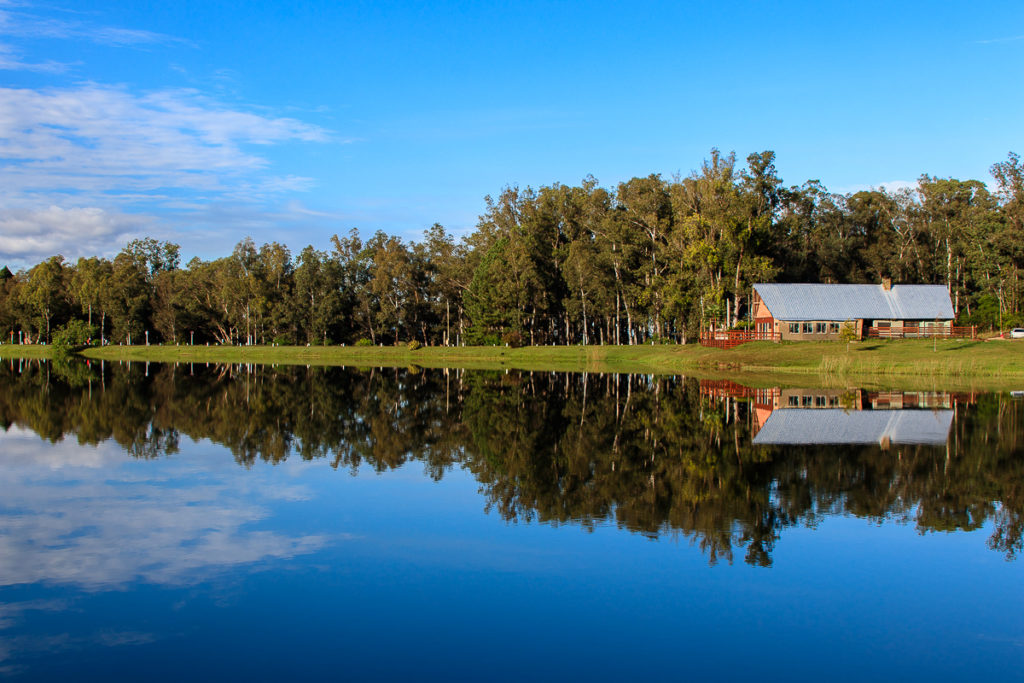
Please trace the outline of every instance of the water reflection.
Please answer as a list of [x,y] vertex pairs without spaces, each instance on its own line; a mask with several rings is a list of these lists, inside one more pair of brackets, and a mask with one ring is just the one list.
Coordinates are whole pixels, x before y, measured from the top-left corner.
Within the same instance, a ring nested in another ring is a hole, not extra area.
[[[287,367],[126,365],[59,368],[47,364],[4,364],[0,372],[0,424],[34,432],[54,442],[71,436],[83,444],[116,444],[136,459],[156,458],[177,452],[182,436],[224,444],[242,466],[324,458],[335,468],[389,470],[411,462],[421,462],[427,476],[438,479],[455,466],[468,470],[480,485],[486,508],[508,519],[578,524],[587,527],[608,523],[653,537],[668,535],[692,539],[713,563],[741,551],[745,562],[766,567],[783,530],[837,513],[912,523],[922,531],[974,530],[991,521],[990,548],[1013,558],[1022,548],[1024,473],[1020,451],[1022,404],[1002,395],[761,389],[667,377]],[[125,533],[150,558],[170,576],[189,570],[188,559],[156,556],[158,546],[187,547],[203,536],[185,515],[169,528],[163,520],[198,500],[176,500],[181,495],[215,501],[195,515],[195,523],[223,530],[213,538],[238,540],[216,562],[306,551],[324,539],[260,537],[257,544],[240,532],[242,521],[258,513],[215,502],[226,490],[181,492],[155,504],[152,515],[114,526],[99,550],[85,541],[52,544],[55,550],[40,563],[27,544],[76,536],[76,530],[45,511],[60,503],[60,493],[14,474],[5,456],[5,489],[25,491],[17,508],[39,511],[27,518],[6,516],[1,539],[11,550],[0,563],[0,582],[46,579],[88,582],[142,575],[159,580],[160,574],[119,558],[96,577],[83,576],[73,557],[94,557],[98,566],[106,549]],[[136,494],[93,482],[84,506],[100,530],[131,513],[119,504]]]
[[216,475],[185,464],[148,472],[144,469],[118,467],[124,460],[123,450],[107,442],[88,450],[64,441],[40,452],[35,434],[12,426],[4,437],[0,459],[0,489],[4,494],[0,513],[0,586],[51,582],[72,584],[90,590],[118,588],[136,580],[163,585],[185,585],[209,578],[211,573],[271,558],[287,558],[319,549],[329,540],[322,535],[288,534],[253,527],[268,516],[268,502],[283,499],[301,500],[307,493],[297,487],[255,476],[242,490]]
[[[887,450],[892,444],[946,446],[952,427],[955,406],[972,404],[976,398],[972,395],[958,395],[947,392],[868,392],[860,390],[777,390],[759,391],[753,442],[757,445],[876,444]],[[740,387],[738,394],[747,393]]]

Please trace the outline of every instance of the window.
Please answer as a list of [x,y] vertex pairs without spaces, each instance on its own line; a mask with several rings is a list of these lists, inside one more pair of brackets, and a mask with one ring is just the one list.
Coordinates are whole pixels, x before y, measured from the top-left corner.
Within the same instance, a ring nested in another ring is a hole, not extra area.
[[812,402],[813,396],[804,396],[801,398],[802,406],[805,407],[812,407]]
[[807,322],[802,324],[802,330],[804,334],[812,334],[814,329],[813,323]]
[[799,407],[799,396],[788,396],[788,405],[792,407]]
[[831,334],[838,334],[839,332],[840,326],[838,322],[829,322],[828,325],[828,332]]
[[826,396],[815,396],[815,407],[826,407]]
[[826,323],[822,322],[816,322],[815,325],[815,333],[820,334],[824,334],[826,331]]
[[800,334],[800,323],[789,323],[789,332],[792,334]]

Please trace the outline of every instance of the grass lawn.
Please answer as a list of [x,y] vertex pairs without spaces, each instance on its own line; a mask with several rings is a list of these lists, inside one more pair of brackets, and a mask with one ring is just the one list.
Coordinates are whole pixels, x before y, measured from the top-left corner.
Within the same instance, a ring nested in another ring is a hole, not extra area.
[[[501,347],[424,347],[414,351],[404,347],[344,347],[114,346],[86,349],[81,355],[95,359],[164,362],[194,362],[363,366],[405,366],[548,371],[624,372],[648,374],[689,374],[704,377],[724,377],[761,384],[823,384],[873,386],[970,386],[980,388],[1024,388],[1024,341],[986,340],[939,340],[859,341],[848,346],[835,342],[753,342],[728,350],[706,348],[698,345],[526,347],[517,349]],[[48,347],[0,345],[0,358],[41,358],[49,356]]]

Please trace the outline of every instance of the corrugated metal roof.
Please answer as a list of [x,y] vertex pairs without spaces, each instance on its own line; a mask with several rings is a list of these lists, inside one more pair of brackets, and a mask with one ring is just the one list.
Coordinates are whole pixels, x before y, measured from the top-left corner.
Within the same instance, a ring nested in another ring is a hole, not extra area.
[[947,289],[941,285],[895,285],[888,291],[879,285],[800,284],[768,283],[753,286],[775,319],[784,321],[880,319],[905,320],[949,320],[954,317],[953,308]]
[[946,444],[953,418],[953,410],[881,410],[847,411],[840,409],[806,409],[786,408],[773,411],[753,440],[755,445],[784,444],[804,445],[819,444],[865,444],[880,443],[887,436],[891,443],[941,445]]

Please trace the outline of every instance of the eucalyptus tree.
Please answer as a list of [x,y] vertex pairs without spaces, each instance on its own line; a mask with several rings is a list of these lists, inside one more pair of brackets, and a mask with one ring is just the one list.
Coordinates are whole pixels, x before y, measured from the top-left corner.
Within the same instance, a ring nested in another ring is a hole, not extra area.
[[1003,267],[998,270],[996,293],[1002,311],[1018,313],[1021,308],[1021,270],[1024,266],[1024,168],[1018,155],[1010,152],[1006,161],[994,164],[991,168],[991,172],[996,182],[1000,213],[1003,219],[1003,228],[993,240],[992,245],[999,253],[998,260]]
[[377,231],[364,246],[365,257],[370,265],[369,278],[366,288],[371,307],[370,312],[371,332],[376,331],[375,338],[384,337],[386,332],[390,332],[391,339],[397,343],[413,321],[415,314],[413,308],[416,297],[410,255],[404,243],[396,237]]
[[294,265],[290,251],[286,246],[272,241],[261,246],[258,252],[253,266],[254,276],[254,313],[259,343],[270,341],[293,341],[292,333],[296,325],[291,304],[292,290],[294,286]]
[[456,243],[453,237],[447,233],[444,227],[436,223],[424,233],[423,245],[429,265],[429,297],[436,308],[435,316],[442,327],[440,337],[443,346],[451,346],[453,327],[459,339],[464,338],[464,304],[463,297],[472,276],[466,265],[467,257],[465,245]]
[[80,258],[74,267],[71,277],[70,292],[72,301],[79,306],[82,313],[86,315],[87,324],[92,327],[94,311],[99,314],[99,331],[101,339],[105,336],[106,318],[106,313],[104,292],[108,286],[112,272],[112,265],[109,260],[95,257]]
[[341,322],[345,328],[341,336],[347,341],[355,341],[366,333],[375,344],[376,336],[371,320],[371,306],[366,294],[366,288],[370,280],[370,264],[363,249],[363,243],[357,230],[352,228],[346,236],[334,235],[331,239],[333,249],[330,256],[336,267],[338,279],[336,283],[339,300]]
[[330,334],[337,329],[340,307],[339,280],[336,262],[332,260],[327,252],[317,250],[308,245],[299,254],[294,274],[294,285],[293,301],[302,325],[300,332],[309,344],[327,344],[332,341]]
[[134,254],[126,250],[118,254],[113,261],[110,275],[103,293],[103,306],[110,316],[112,327],[112,338],[130,344],[142,338],[147,329],[147,324],[152,302],[152,290],[144,260],[137,259]]
[[926,224],[933,256],[932,271],[934,278],[943,280],[953,300],[954,312],[959,313],[961,296],[967,292],[968,258],[972,243],[976,243],[983,235],[986,214],[991,212],[995,205],[984,184],[976,180],[962,181],[950,178],[945,179],[922,175],[918,187],[921,215]]
[[634,300],[638,308],[645,316],[644,335],[662,336],[662,320],[664,277],[668,265],[664,250],[673,225],[672,205],[667,184],[656,173],[643,178],[633,178],[618,185],[616,196],[616,203],[625,220],[635,230],[630,236],[641,238],[639,242],[634,244],[640,255],[637,265]]
[[671,191],[671,208],[677,225],[670,242],[674,265],[678,266],[676,277],[690,280],[695,288],[694,297],[700,312],[699,319],[724,318],[725,324],[731,324],[734,314],[733,301],[727,301],[726,294],[729,284],[735,284],[734,276],[739,264],[736,235],[747,225],[747,214],[736,183],[734,153],[723,157],[717,149],[713,149],[710,158],[704,162],[700,170],[672,184]]
[[30,308],[36,316],[37,336],[41,336],[43,341],[50,342],[51,321],[54,317],[62,315],[69,299],[67,283],[69,274],[63,256],[57,255],[38,264],[29,271],[19,294],[21,302]]

